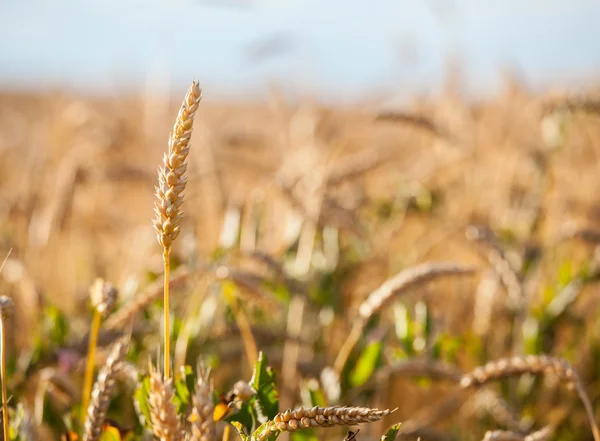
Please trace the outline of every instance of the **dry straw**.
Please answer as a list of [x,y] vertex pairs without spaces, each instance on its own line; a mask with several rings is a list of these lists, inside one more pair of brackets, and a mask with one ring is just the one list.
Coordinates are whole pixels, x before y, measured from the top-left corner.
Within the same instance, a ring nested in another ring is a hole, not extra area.
[[181,421],[177,413],[176,407],[174,403],[174,391],[172,379],[166,377],[163,379],[159,372],[151,368],[150,371],[150,384],[148,402],[150,410],[150,424],[154,435],[161,441],[182,441],[184,437]]
[[210,381],[208,372],[198,369],[198,380],[196,386],[194,395],[192,399],[192,411],[189,419],[191,424],[191,440],[196,441],[214,441],[216,437],[215,423],[213,417],[214,410],[213,395],[213,389]]
[[387,280],[367,297],[359,307],[359,317],[356,321],[348,337],[339,351],[334,364],[335,372],[341,372],[353,348],[360,338],[364,327],[369,319],[383,309],[395,298],[413,288],[424,284],[441,277],[469,275],[475,273],[475,268],[452,263],[426,263],[409,268]]
[[100,373],[96,382],[92,393],[91,402],[87,410],[87,417],[85,421],[83,441],[96,441],[100,439],[104,423],[105,423],[107,410],[110,402],[111,394],[116,382],[116,377],[122,369],[123,361],[128,350],[127,341],[123,339],[117,342],[112,349],[108,358]]
[[476,386],[484,384],[488,382],[512,376],[526,374],[528,373],[537,375],[542,374],[554,375],[576,391],[585,408],[586,413],[595,441],[600,441],[600,432],[594,418],[594,412],[588,396],[583,386],[576,370],[565,360],[544,355],[538,356],[531,355],[524,357],[515,357],[497,360],[476,368],[471,372],[464,375],[459,384],[464,388]]
[[201,89],[198,82],[194,81],[188,91],[180,109],[171,134],[169,138],[168,151],[163,158],[163,166],[158,169],[158,185],[156,189],[155,217],[153,223],[159,244],[163,247],[164,281],[164,370],[165,378],[170,377],[170,337],[169,314],[169,277],[171,245],[178,235],[183,214],[180,209],[183,202],[183,194],[187,181],[185,174],[187,166],[186,161],[189,151],[194,118],[201,98]]
[[262,432],[258,434],[257,440],[262,441],[269,437],[271,434],[279,432],[293,432],[304,429],[322,427],[345,426],[350,426],[378,421],[393,412],[387,409],[381,410],[362,407],[328,407],[324,408],[315,406],[315,407],[308,409],[301,407],[295,410],[288,409],[287,411],[277,414],[272,421],[267,422]]

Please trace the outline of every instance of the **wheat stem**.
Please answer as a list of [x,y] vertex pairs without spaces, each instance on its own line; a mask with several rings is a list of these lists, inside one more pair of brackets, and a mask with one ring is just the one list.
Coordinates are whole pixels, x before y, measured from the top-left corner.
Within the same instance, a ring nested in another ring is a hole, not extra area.
[[240,331],[241,336],[250,370],[252,370],[258,358],[258,351],[255,339],[254,338],[249,321],[245,313],[238,305],[234,296],[231,292],[224,290],[224,295],[227,303],[231,309],[232,313]]
[[170,318],[169,295],[169,284],[170,262],[170,247],[164,249],[163,255],[164,271],[164,305],[163,309],[164,313],[164,371],[165,379],[170,378]]
[[7,391],[6,384],[7,386],[6,365],[6,339],[5,335],[6,329],[6,318],[11,311],[13,306],[12,300],[6,296],[0,296],[0,374],[0,380],[2,384],[2,403],[3,425],[3,430],[4,440],[9,440],[8,436],[9,430],[9,421],[8,408]]
[[0,314],[0,331],[1,335],[0,362],[0,380],[2,383],[2,402],[3,424],[3,430],[4,440],[9,440],[9,421],[7,400],[6,379],[6,373],[5,369],[6,359],[6,349],[5,326],[5,319],[4,314]]
[[228,423],[224,428],[222,437],[222,441],[229,441],[230,435],[230,426]]
[[587,418],[591,428],[594,439],[594,441],[600,441],[600,431],[594,417],[594,411],[589,398],[580,381],[575,381],[575,388],[577,393],[584,406]]
[[89,336],[88,350],[87,357],[86,368],[83,387],[83,392],[81,414],[81,420],[83,424],[85,422],[86,414],[89,404],[92,390],[93,376],[95,364],[95,357],[98,335],[101,322],[101,313],[96,309],[94,309],[91,328]]

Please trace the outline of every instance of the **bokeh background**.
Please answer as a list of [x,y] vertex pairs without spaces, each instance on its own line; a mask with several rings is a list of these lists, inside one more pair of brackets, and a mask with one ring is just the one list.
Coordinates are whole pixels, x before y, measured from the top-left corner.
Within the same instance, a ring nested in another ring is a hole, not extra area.
[[[77,387],[85,354],[90,285],[100,276],[119,287],[121,308],[131,303],[160,277],[163,259],[151,223],[156,175],[180,101],[193,78],[199,79],[204,92],[192,139],[182,232],[173,252],[174,267],[189,272],[174,298],[176,362],[194,364],[199,355],[212,364],[219,392],[250,373],[236,309],[244,310],[259,348],[265,350],[278,374],[282,406],[343,403],[397,408],[385,422],[360,432],[361,439],[375,439],[392,422],[406,421],[400,435],[406,439],[478,440],[490,429],[510,429],[524,434],[550,424],[556,440],[592,440],[581,403],[564,386],[527,377],[470,394],[456,391],[456,375],[488,361],[515,354],[548,354],[567,358],[580,372],[596,412],[600,416],[600,313],[596,246],[600,239],[600,26],[600,3],[591,0],[482,2],[473,0],[286,1],[250,0],[105,1],[101,2],[10,0],[0,3],[0,262],[10,253],[0,274],[0,290],[16,301],[10,336],[14,395],[37,415],[59,415],[43,425],[47,431],[64,429],[57,421],[78,400],[63,391],[45,404],[38,401],[43,368],[62,373]],[[475,275],[426,284],[393,301],[369,321],[339,378],[327,376],[368,294],[390,277],[414,265],[441,261],[476,267]],[[136,361],[154,357],[160,341],[160,302],[151,302],[134,327]],[[130,403],[114,414],[131,425],[135,419]],[[102,350],[115,338],[114,329],[101,334]],[[515,295],[524,301],[515,312]]]

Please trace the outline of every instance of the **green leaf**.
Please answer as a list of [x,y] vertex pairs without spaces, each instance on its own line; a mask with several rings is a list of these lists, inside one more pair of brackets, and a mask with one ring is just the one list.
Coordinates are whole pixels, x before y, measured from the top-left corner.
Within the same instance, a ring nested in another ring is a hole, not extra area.
[[401,423],[397,423],[389,428],[385,435],[381,436],[381,441],[394,441],[396,437],[401,426]]
[[368,381],[379,364],[383,347],[381,342],[373,342],[366,347],[359,358],[354,369],[351,371],[349,380],[352,387],[357,387],[362,385]]
[[275,374],[272,369],[268,365],[268,361],[263,352],[260,352],[258,359],[256,363],[253,375],[250,381],[250,385],[257,391],[256,396],[256,409],[258,413],[258,420],[262,422],[272,419],[279,413],[279,402],[275,379]]
[[135,399],[137,403],[136,409],[138,412],[142,423],[145,427],[150,428],[150,423],[151,419],[150,414],[150,409],[148,401],[150,386],[150,378],[146,375],[141,379],[140,387],[136,390],[135,395]]
[[53,347],[59,347],[63,346],[67,338],[69,330],[69,323],[62,312],[55,307],[50,306],[45,308],[43,316],[44,320],[43,327],[46,340],[50,342]]
[[243,403],[238,411],[229,416],[224,420],[232,424],[237,424],[241,428],[245,429],[245,433],[251,433],[255,425],[256,419],[255,411],[254,406],[254,398],[248,401]]
[[299,431],[290,433],[292,441],[319,441],[319,439],[316,434],[316,431],[313,429],[306,429]]
[[559,266],[558,277],[558,282],[560,287],[563,287],[570,283],[573,278],[573,265],[571,260],[566,260]]
[[308,388],[308,392],[310,396],[310,403],[311,407],[317,406],[324,407],[327,405],[327,400],[325,399],[325,395],[321,389],[319,388],[314,389],[312,388]]
[[249,441],[249,436],[245,433],[244,432],[242,424],[236,421],[232,421],[231,423],[238,433],[238,434],[242,440],[243,441]]
[[183,413],[183,411],[190,402],[194,389],[194,378],[192,368],[186,365],[181,368],[181,375],[176,380],[174,384],[175,388],[175,402],[178,413]]

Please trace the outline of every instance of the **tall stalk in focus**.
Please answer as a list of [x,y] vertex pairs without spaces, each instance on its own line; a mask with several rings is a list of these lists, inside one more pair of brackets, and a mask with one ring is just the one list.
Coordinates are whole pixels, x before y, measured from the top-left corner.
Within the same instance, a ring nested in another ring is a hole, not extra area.
[[164,374],[165,378],[170,378],[170,333],[169,292],[170,253],[172,244],[180,232],[180,223],[183,215],[180,209],[183,202],[183,194],[187,181],[185,174],[187,166],[186,161],[189,151],[193,122],[201,97],[201,89],[198,82],[194,81],[188,91],[180,109],[171,134],[169,138],[168,149],[163,158],[163,164],[158,171],[158,185],[156,189],[155,217],[153,223],[159,244],[163,247],[164,281]]
[[2,408],[3,430],[3,440],[9,440],[9,421],[6,384],[7,384],[6,369],[6,339],[5,335],[6,331],[6,319],[11,310],[12,310],[13,304],[12,300],[6,296],[0,296],[0,375],[0,380],[2,384]]

